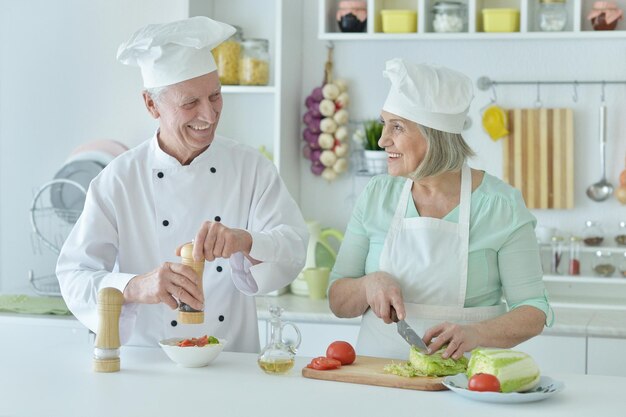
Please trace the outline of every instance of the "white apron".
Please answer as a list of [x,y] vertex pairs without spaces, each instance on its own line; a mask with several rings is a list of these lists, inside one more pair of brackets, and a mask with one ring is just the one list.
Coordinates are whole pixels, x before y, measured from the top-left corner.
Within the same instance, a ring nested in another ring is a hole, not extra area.
[[[463,324],[481,321],[496,317],[507,311],[504,303],[496,306],[465,308],[469,246],[469,228],[471,197],[471,170],[464,164],[462,171],[459,220],[458,224],[439,219],[426,217],[405,218],[404,214],[411,195],[412,179],[407,180],[402,192],[383,247],[380,259],[380,270],[389,273],[397,279],[402,290],[406,311],[406,321],[421,336],[431,327],[445,321]],[[356,349],[360,355],[402,359],[408,358],[409,346],[397,332],[396,323],[386,324],[369,308],[363,316]]]

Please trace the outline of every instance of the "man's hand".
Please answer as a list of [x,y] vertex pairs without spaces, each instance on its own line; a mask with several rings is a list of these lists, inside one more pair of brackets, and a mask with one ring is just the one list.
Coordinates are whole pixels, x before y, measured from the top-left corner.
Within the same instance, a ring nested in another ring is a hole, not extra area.
[[124,291],[124,297],[126,302],[153,304],[164,303],[174,310],[178,307],[178,301],[182,302],[197,310],[204,310],[204,295],[196,283],[203,277],[198,277],[196,273],[191,267],[180,264],[167,262],[148,273],[136,276],[129,281]]
[[[202,225],[195,238],[194,243],[193,256],[194,260],[199,261],[203,259],[207,261],[213,261],[217,258],[227,258],[236,253],[241,252],[252,261],[256,263],[248,256],[252,246],[252,236],[246,230],[229,228],[218,222],[205,221]],[[176,251],[176,255],[180,255],[181,246]]]
[[364,284],[367,303],[376,315],[388,324],[392,322],[394,318],[391,307],[393,306],[397,315],[397,318],[401,320],[405,318],[405,310],[401,290],[395,279],[389,274],[385,272],[379,271],[364,276]]

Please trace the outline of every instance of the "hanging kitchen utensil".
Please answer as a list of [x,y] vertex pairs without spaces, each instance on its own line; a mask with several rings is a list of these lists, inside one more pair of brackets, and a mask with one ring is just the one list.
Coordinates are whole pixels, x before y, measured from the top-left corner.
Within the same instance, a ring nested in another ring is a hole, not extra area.
[[573,113],[571,109],[556,109],[542,108],[540,109],[513,109],[508,112],[510,135],[503,140],[503,179],[521,191],[528,208],[539,209],[568,209],[574,207],[574,182]]
[[491,87],[492,95],[490,99],[490,103],[481,109],[482,115],[482,125],[484,129],[492,139],[495,141],[504,137],[510,133],[507,128],[508,122],[506,113],[502,108],[497,105],[497,97],[494,83]]
[[592,201],[600,202],[604,201],[610,197],[613,192],[613,185],[606,180],[606,171],[605,166],[606,160],[605,156],[606,140],[606,106],[603,99],[599,110],[599,123],[601,168],[601,172],[602,176],[600,180],[587,188],[586,194]]

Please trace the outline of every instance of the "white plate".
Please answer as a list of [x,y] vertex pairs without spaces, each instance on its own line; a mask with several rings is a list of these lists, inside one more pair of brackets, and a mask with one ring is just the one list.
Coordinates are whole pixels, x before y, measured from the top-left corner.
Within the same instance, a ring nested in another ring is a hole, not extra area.
[[516,403],[531,402],[543,400],[564,389],[564,383],[546,376],[541,376],[539,383],[535,388],[529,391],[521,393],[505,393],[472,391],[467,389],[468,383],[468,377],[464,374],[457,374],[457,375],[445,377],[442,384],[456,393],[473,400],[479,401],[499,403]]

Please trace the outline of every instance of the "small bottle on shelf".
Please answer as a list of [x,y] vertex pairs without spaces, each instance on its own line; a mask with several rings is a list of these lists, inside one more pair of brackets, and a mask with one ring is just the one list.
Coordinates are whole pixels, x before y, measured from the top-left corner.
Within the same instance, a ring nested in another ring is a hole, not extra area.
[[573,235],[570,239],[569,263],[568,274],[574,276],[580,275],[580,256],[581,238]]
[[623,221],[619,223],[618,231],[615,237],[615,241],[618,246],[626,246],[626,222],[624,221]]
[[216,62],[219,77],[221,85],[235,85],[239,84],[239,63],[241,48],[241,44],[243,33],[242,29],[238,26],[234,26],[237,31],[232,36],[211,51]]
[[597,1],[593,3],[593,7],[587,18],[590,20],[594,30],[598,31],[607,30],[614,30],[619,22],[623,17],[623,12],[614,1]]
[[439,1],[434,4],[432,12],[433,18],[433,30],[438,33],[450,33],[463,32],[467,25],[467,18],[466,5],[460,2],[448,1]]
[[239,81],[240,85],[252,85],[263,86],[268,84],[269,80],[269,41],[266,39],[246,39],[242,41],[242,47],[239,65]]
[[612,261],[612,255],[611,251],[601,250],[596,251],[593,263],[593,270],[597,276],[604,277],[608,277],[612,276],[616,269]]
[[563,248],[564,238],[560,236],[553,236],[551,240],[552,253],[551,260],[551,273],[557,275],[561,274],[560,270],[562,257],[563,253]]
[[539,8],[537,14],[537,22],[538,28],[542,31],[561,31],[564,29],[567,22],[567,12],[565,4],[565,0],[539,0]]
[[583,241],[585,245],[590,246],[600,246],[604,239],[604,233],[598,221],[587,220],[585,224],[585,228],[583,230]]

